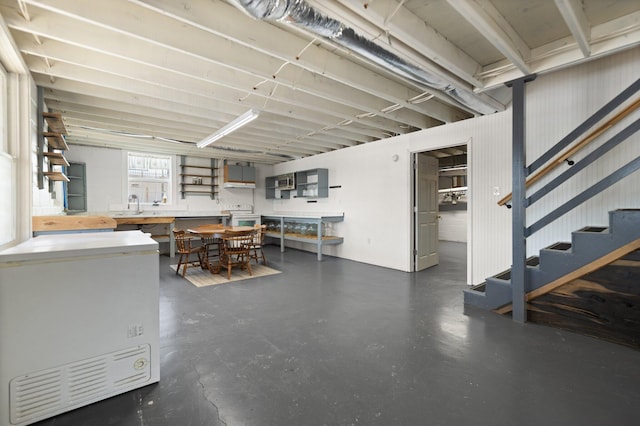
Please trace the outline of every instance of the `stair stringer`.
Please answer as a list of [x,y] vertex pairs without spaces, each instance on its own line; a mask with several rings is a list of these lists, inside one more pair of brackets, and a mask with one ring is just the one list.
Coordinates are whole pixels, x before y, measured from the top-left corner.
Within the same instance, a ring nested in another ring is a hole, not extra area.
[[[535,266],[527,266],[525,273],[527,274],[525,293],[528,294],[551,283],[557,282],[568,275],[574,276],[576,271],[584,270],[589,271],[589,266],[606,257],[640,238],[640,209],[620,209],[609,212],[609,220],[610,226],[597,233],[592,232],[574,231],[572,235],[572,242],[569,249],[563,250],[548,248],[541,250],[539,264]],[[510,272],[506,271],[486,279],[484,286],[484,291],[478,291],[479,285],[464,290],[464,303],[488,310],[495,310],[504,307],[501,311],[508,312],[512,299],[511,279],[502,278]],[[624,256],[627,252],[619,255]]]

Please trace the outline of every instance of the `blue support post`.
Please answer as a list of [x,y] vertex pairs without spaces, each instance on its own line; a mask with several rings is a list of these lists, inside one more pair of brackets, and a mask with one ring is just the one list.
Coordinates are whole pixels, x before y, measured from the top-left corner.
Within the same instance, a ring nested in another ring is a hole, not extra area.
[[514,321],[521,323],[526,322],[527,316],[525,301],[526,267],[526,237],[525,233],[526,217],[525,199],[526,195],[526,179],[527,175],[525,141],[525,84],[535,79],[536,75],[531,75],[506,83],[512,90],[512,185],[512,260],[511,277],[512,299],[512,317]]

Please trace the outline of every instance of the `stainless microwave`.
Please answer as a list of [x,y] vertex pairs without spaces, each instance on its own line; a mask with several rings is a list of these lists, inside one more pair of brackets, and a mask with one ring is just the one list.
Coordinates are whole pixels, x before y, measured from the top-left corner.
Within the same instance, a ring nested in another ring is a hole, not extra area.
[[288,173],[290,174],[279,175],[277,178],[277,186],[276,184],[277,189],[284,190],[288,190],[295,189],[295,174],[293,173]]

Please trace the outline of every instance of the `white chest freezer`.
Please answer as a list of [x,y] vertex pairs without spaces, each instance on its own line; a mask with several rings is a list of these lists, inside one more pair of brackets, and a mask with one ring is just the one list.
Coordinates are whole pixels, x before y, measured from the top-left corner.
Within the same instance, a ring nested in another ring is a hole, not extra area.
[[0,425],[27,425],[88,404],[159,381],[159,294],[158,245],[150,236],[139,231],[123,231],[39,236],[0,253]]

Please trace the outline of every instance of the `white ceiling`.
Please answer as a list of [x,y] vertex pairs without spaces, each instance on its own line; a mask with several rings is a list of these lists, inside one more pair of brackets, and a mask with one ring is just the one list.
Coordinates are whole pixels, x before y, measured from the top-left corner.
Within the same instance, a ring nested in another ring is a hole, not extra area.
[[[69,143],[170,152],[272,164],[385,138],[504,109],[511,97],[503,83],[530,73],[543,73],[640,45],[640,0],[312,0],[293,2],[302,10],[335,21],[309,21],[323,31],[336,21],[355,32],[357,41],[367,49],[366,57],[343,40],[351,33],[347,29],[329,39],[301,27],[291,19],[274,21],[252,18],[238,3],[284,5],[285,1],[155,0],[0,0],[0,14],[23,58],[10,62],[4,56],[5,67],[18,73],[25,64],[42,91],[48,109],[62,113],[69,133]],[[197,149],[195,143],[251,108],[261,110],[259,118],[207,148]],[[428,77],[410,79],[396,69],[374,63],[380,58]],[[455,100],[446,92],[465,98],[466,106]],[[433,89],[434,80],[446,90]]]

